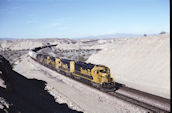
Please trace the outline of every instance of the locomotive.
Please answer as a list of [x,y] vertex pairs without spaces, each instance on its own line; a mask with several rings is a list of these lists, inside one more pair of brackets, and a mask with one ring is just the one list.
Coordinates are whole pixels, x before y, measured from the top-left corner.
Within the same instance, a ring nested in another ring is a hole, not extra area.
[[66,59],[56,57],[48,56],[50,55],[45,55],[37,53],[34,49],[33,49],[29,51],[29,56],[33,59],[37,61],[39,63],[60,73],[62,74],[81,81],[92,85],[92,86],[104,91],[110,91],[115,90],[115,83],[112,77],[111,78],[110,70],[109,68],[103,65],[99,65],[77,61]]

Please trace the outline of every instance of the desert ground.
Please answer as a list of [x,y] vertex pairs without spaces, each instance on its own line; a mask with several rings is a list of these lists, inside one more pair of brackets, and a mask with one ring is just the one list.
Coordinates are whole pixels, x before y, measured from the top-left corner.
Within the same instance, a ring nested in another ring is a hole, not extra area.
[[[79,83],[53,71],[37,63],[29,57],[28,53],[29,49],[36,47],[43,46],[47,44],[57,44],[57,47],[47,48],[38,52],[45,54],[51,55],[51,56],[83,61],[92,63],[105,65],[109,67],[111,71],[111,75],[114,79],[116,81],[130,87],[143,91],[166,98],[170,98],[170,34],[159,34],[151,36],[143,36],[131,38],[120,38],[98,39],[80,39],[76,40],[66,39],[42,39],[4,40],[0,40],[0,54],[10,61],[14,71],[29,80],[35,79],[47,82],[44,90],[54,97],[54,101],[60,104],[64,103],[68,106],[65,108],[87,113],[97,113],[126,112],[137,113],[148,112],[144,109],[143,109],[114,97],[113,98],[102,93],[83,84]],[[0,94],[0,109],[6,107],[8,108],[11,104]],[[0,79],[0,87],[4,89],[7,87],[3,79]]]

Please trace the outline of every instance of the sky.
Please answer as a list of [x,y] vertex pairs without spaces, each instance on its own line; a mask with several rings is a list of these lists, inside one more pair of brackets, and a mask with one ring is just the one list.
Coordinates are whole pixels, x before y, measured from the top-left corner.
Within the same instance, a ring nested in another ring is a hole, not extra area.
[[170,26],[170,9],[169,0],[0,0],[0,38],[73,38],[102,35],[120,33],[146,34],[160,33],[162,31],[169,32]]

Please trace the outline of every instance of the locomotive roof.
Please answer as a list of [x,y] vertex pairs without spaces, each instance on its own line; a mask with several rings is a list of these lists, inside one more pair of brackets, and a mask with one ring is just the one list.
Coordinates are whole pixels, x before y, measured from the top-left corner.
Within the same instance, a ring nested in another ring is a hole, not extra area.
[[55,57],[50,56],[50,59],[54,61],[55,61]]
[[71,63],[69,62],[73,60],[65,59],[61,59],[62,62],[67,63]]
[[91,69],[96,65],[94,64],[84,62],[78,61],[79,62],[75,62],[75,64],[83,68],[84,69]]

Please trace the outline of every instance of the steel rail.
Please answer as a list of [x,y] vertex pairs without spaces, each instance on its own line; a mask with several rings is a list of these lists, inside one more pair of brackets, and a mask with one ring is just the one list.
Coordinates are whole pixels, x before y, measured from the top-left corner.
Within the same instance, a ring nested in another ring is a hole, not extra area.
[[[94,87],[89,84],[82,83],[82,81],[74,78],[71,79],[74,79],[80,82],[81,83],[93,88],[97,89],[97,90],[107,94],[111,96],[112,96],[116,97],[133,104],[137,106],[141,107],[148,110],[149,112],[158,113],[170,113],[171,109],[170,111],[170,99],[168,99],[154,95],[141,91],[131,88],[121,85],[120,85],[118,90],[111,92],[106,92]],[[36,60],[34,59],[36,62],[44,66],[59,73],[58,71],[56,71],[56,70],[42,64]],[[71,78],[71,77],[64,74],[65,73],[60,73],[61,74],[66,76],[67,77]],[[119,82],[118,84],[120,84]]]

